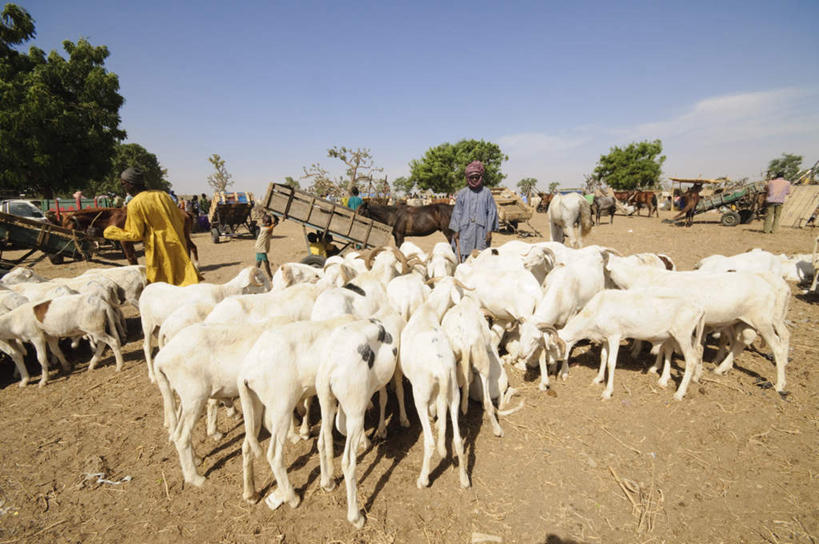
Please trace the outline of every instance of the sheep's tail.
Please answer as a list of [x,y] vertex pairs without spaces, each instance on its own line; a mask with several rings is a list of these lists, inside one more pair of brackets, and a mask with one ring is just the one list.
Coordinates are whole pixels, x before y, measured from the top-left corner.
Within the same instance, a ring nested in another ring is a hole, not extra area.
[[238,389],[243,413],[245,428],[245,440],[252,450],[254,457],[259,457],[263,456],[263,452],[258,440],[257,431],[258,427],[257,418],[262,416],[256,413],[257,406],[260,402],[255,392],[249,387],[246,379],[239,379],[238,384]]

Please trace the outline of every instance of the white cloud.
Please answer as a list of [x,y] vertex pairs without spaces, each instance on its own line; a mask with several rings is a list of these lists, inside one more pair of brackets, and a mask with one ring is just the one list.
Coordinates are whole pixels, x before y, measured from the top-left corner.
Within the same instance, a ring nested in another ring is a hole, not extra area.
[[634,141],[660,139],[668,158],[664,166],[664,175],[685,177],[704,176],[757,177],[771,159],[785,152],[803,155],[805,164],[819,159],[819,88],[785,88],[771,90],[710,97],[702,99],[677,116],[627,127],[577,127],[561,135],[542,133],[523,133],[504,136],[499,139],[500,146],[511,158],[503,167],[508,174],[507,185],[514,186],[520,178],[531,176],[545,182],[559,179],[564,187],[582,184],[583,175],[592,171],[600,155],[614,145],[625,145]]

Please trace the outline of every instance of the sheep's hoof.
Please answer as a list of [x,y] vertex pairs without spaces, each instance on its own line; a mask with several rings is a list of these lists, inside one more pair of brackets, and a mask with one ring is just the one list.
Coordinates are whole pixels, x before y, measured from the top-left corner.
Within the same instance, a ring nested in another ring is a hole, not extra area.
[[257,504],[259,499],[259,497],[258,493],[254,492],[250,494],[243,494],[243,499],[250,504]]
[[386,427],[379,429],[377,429],[373,436],[373,439],[386,439],[387,433]]
[[548,391],[550,386],[550,384],[548,383],[540,382],[538,387],[540,391]]
[[198,474],[195,474],[192,478],[188,479],[186,479],[186,482],[192,485],[197,487],[201,487],[205,482],[206,478]]
[[29,381],[29,379],[24,379],[19,383],[19,387],[26,387]]
[[365,523],[365,517],[360,514],[360,511],[355,518],[351,519],[348,518],[348,521],[357,529],[362,529]]
[[674,394],[673,398],[678,401],[681,401],[685,395],[678,392]]
[[568,377],[568,372],[560,374],[560,377],[562,381],[566,381]]
[[592,380],[591,385],[597,385],[603,382],[603,380],[601,377],[597,376]]
[[215,441],[220,441],[224,438],[224,434],[218,431],[211,434],[211,438]]
[[327,483],[322,483],[321,486],[324,491],[328,492],[332,492],[336,487],[336,483],[335,479],[331,477]]
[[272,510],[276,510],[284,502],[282,498],[279,498],[278,489],[267,496],[264,501],[267,506]]
[[668,379],[661,379],[663,378],[659,379],[657,383],[659,387],[663,388],[663,389],[667,387],[668,383]]
[[404,428],[406,428],[410,427],[410,423],[408,419],[406,418],[400,420],[400,426]]
[[429,479],[427,478],[423,478],[419,477],[417,480],[416,484],[419,489],[423,489],[429,486]]
[[460,483],[462,488],[468,488],[472,485],[468,477],[465,473],[461,473],[460,478]]
[[203,461],[203,458],[198,456],[195,456],[194,461],[196,465],[201,465]]
[[611,397],[613,392],[605,390],[601,395],[601,399],[604,400],[609,400]]
[[648,369],[648,372],[653,374],[657,374],[658,370],[658,368],[653,366]]
[[495,427],[494,426],[493,431],[494,435],[499,438],[504,436],[504,433],[501,427],[499,425]]
[[712,372],[717,375],[722,375],[728,370],[721,367],[716,367]]
[[38,385],[38,387],[42,388],[43,387],[47,384],[47,380],[41,380]]
[[524,361],[519,361],[513,365],[516,369],[524,372],[527,370],[527,366]]

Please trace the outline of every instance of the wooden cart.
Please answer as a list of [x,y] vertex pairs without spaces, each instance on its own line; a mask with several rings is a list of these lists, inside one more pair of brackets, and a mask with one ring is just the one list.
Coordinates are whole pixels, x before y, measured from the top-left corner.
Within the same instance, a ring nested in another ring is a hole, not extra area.
[[0,259],[6,264],[16,266],[36,251],[41,251],[55,264],[60,264],[66,256],[75,260],[88,260],[94,252],[96,239],[89,237],[78,231],[64,228],[54,225],[0,212],[0,253],[4,249],[29,249],[23,256],[13,260]]
[[[720,218],[721,224],[725,226],[735,226],[748,223],[753,219],[754,206],[759,193],[766,191],[766,182],[761,181],[730,187],[717,194],[701,197],[693,213],[697,215],[715,209],[725,208]],[[713,180],[674,178],[670,178],[673,182],[681,183],[725,183],[721,180]],[[674,221],[666,220],[664,222],[682,223],[686,217],[681,217]]]
[[514,192],[504,187],[493,187],[491,192],[497,208],[499,223],[499,227],[513,232],[517,232],[519,224],[523,222],[528,223],[533,214],[533,210]]
[[[305,237],[305,244],[309,247],[307,228],[311,228],[323,237],[330,233],[335,239],[340,239],[346,242],[341,251],[353,244],[362,248],[372,248],[387,245],[392,238],[392,227],[357,214],[345,206],[321,199],[313,195],[282,184],[271,183],[262,204],[265,209],[283,219],[291,220],[301,224]],[[309,261],[318,261],[308,258]]]
[[256,222],[250,217],[255,201],[252,193],[246,192],[221,192],[215,193],[209,209],[208,218],[211,228],[211,238],[214,243],[219,243],[222,237],[232,238],[241,236],[245,233],[238,232],[239,227],[245,226],[250,237],[255,238],[258,234],[259,228]]

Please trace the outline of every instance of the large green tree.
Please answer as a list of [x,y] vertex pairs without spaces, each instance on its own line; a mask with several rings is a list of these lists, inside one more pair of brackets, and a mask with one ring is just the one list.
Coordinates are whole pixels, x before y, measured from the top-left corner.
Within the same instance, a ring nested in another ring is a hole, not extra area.
[[471,139],[458,141],[456,144],[444,143],[429,149],[421,159],[410,161],[410,180],[423,189],[429,189],[438,193],[452,193],[465,186],[465,169],[468,164],[476,159],[482,161],[485,167],[484,184],[488,186],[496,186],[506,177],[501,171],[501,164],[508,158],[495,143]]
[[14,49],[35,36],[34,21],[25,10],[13,4],[6,4],[0,16],[0,185],[24,191],[34,191],[45,196],[86,187],[89,181],[104,179],[110,168],[115,146],[126,134],[119,127],[120,120],[119,111],[124,99],[120,96],[118,77],[105,69],[104,63],[109,54],[105,46],[94,47],[84,38],[77,42],[63,41],[63,48],[68,55],[67,59],[54,50],[47,57],[41,49],[32,46],[27,54]]
[[632,143],[623,148],[613,147],[607,155],[601,155],[593,175],[596,179],[616,190],[628,190],[658,186],[662,170],[662,165],[666,158],[662,153],[662,143],[659,139],[650,142],[646,141]]
[[767,177],[770,178],[780,174],[787,180],[796,180],[800,170],[803,157],[795,154],[783,153],[781,157],[773,159],[769,162],[767,173]]
[[138,166],[143,170],[145,183],[147,188],[168,191],[171,185],[167,178],[167,170],[162,168],[155,154],[149,152],[138,143],[116,144],[110,168],[106,176],[101,181],[93,181],[88,184],[88,190],[83,190],[88,194],[97,194],[110,192],[121,193],[120,175],[126,169],[133,166]]

